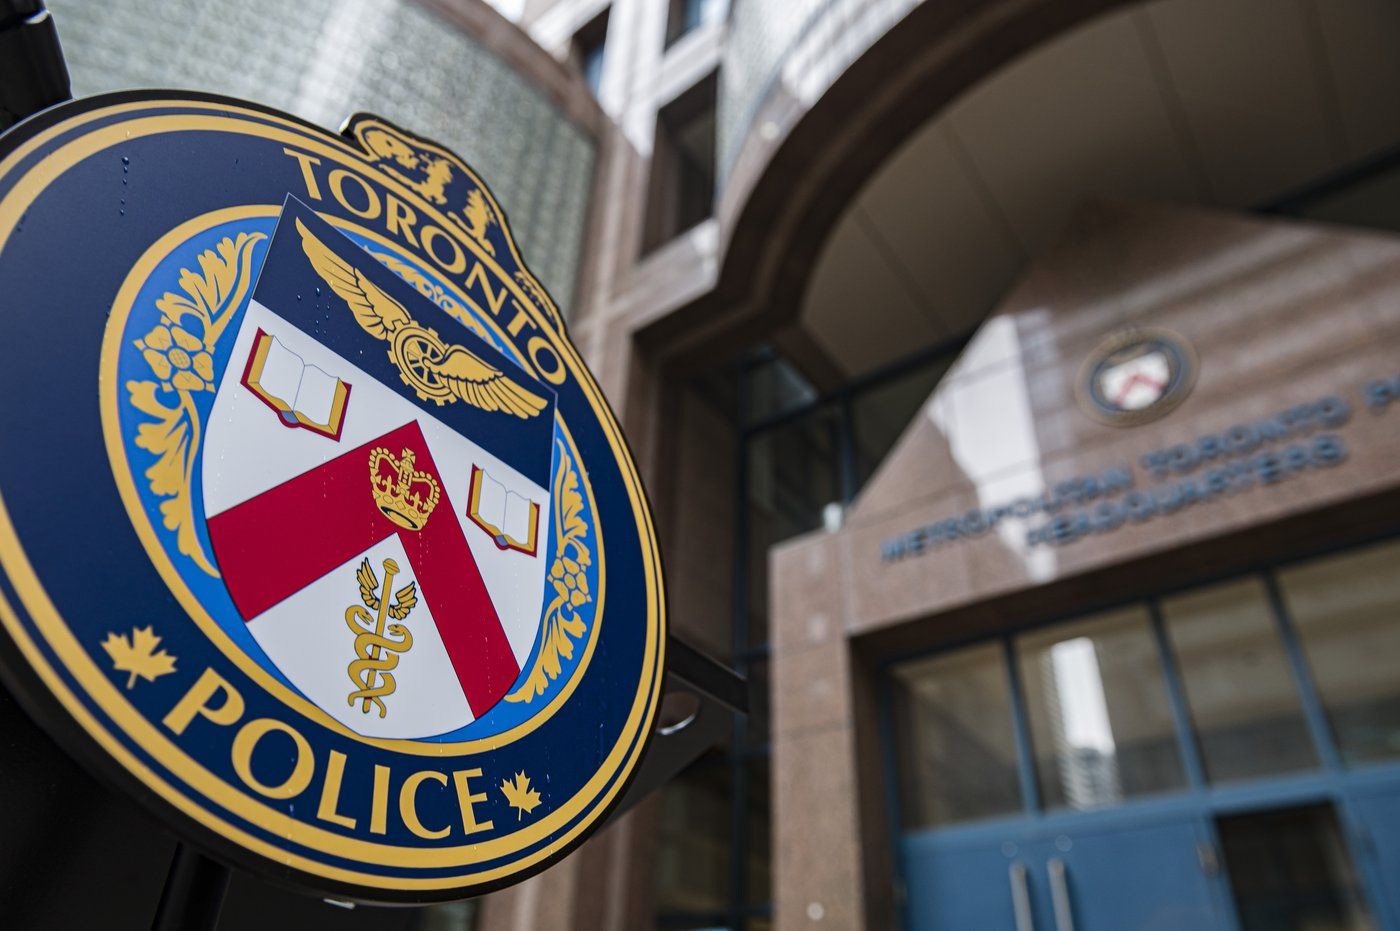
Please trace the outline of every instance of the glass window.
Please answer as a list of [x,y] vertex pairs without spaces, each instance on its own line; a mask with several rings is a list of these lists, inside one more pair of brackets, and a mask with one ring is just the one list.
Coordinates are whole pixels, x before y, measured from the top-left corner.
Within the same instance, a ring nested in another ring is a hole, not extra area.
[[605,44],[600,42],[583,50],[581,65],[586,84],[596,96],[600,88],[604,58]]
[[769,350],[765,357],[753,362],[747,373],[745,421],[749,424],[755,424],[815,401],[819,394],[808,380],[787,360]]
[[667,21],[666,46],[668,47],[684,35],[703,25],[719,21],[723,14],[725,0],[670,0]]
[[[441,904],[415,909],[407,925],[408,931],[472,931],[476,926],[476,919],[479,908],[476,900],[464,902]],[[236,924],[228,919],[224,919],[230,925]]]
[[771,900],[770,770],[769,761],[764,757],[747,762],[747,782],[748,816],[746,820],[746,834],[743,854],[746,863],[745,896],[747,904],[765,903]]
[[751,648],[761,648],[769,642],[769,627],[768,610],[769,582],[767,570],[768,540],[763,528],[756,527],[758,514],[750,514],[750,545],[746,554],[749,572],[747,592],[748,608],[746,618],[746,645]]
[[750,707],[749,714],[745,723],[745,748],[751,750],[761,750],[767,747],[770,739],[770,684],[768,664],[767,660],[756,660],[746,665],[744,671],[749,684]]
[[658,111],[650,169],[647,206],[643,235],[643,252],[649,252],[705,220],[712,214],[715,186],[716,162],[715,147],[717,78],[711,74]]
[[1179,788],[1186,784],[1164,678],[1146,609],[1134,606],[1018,637],[1016,642],[1042,797],[1046,808],[1084,809],[1117,803],[1129,797]]
[[1175,653],[1208,777],[1217,782],[1313,768],[1319,763],[1302,712],[1294,681],[1261,580],[1256,577],[1191,592],[1162,602],[1169,638]]
[[767,642],[768,550],[778,542],[821,527],[825,506],[841,500],[837,469],[839,419],[833,406],[828,405],[796,421],[767,429],[749,438],[747,449],[748,496],[748,536],[747,547],[749,644],[756,645]]
[[828,504],[840,501],[837,465],[839,418],[833,406],[826,405],[807,417],[763,431],[751,437],[748,443],[748,494],[755,541],[764,549],[778,542],[822,526],[823,512]]
[[1363,176],[1338,188],[1330,187],[1324,192],[1285,206],[1283,212],[1302,217],[1353,226],[1367,227],[1400,232],[1400,168],[1393,152],[1388,166]]
[[1217,828],[1241,931],[1373,931],[1375,927],[1335,811],[1330,804],[1250,813],[1217,819]]
[[608,7],[575,34],[573,41],[573,56],[588,86],[596,96],[600,88],[606,45],[606,40],[610,9]]
[[723,913],[729,909],[729,878],[731,847],[731,808],[729,766],[720,754],[714,753],[695,763],[660,791],[660,816],[659,841],[655,866],[656,904],[659,913]]
[[1020,812],[1024,806],[1019,784],[1009,682],[1000,643],[987,643],[898,665],[893,673],[895,726],[898,737],[903,822],[908,829],[929,828],[962,821]]
[[852,403],[856,481],[856,489],[863,487],[930,396],[955,357],[949,354],[896,378],[872,387],[855,396]]
[[1396,663],[1400,650],[1400,542],[1393,542],[1279,572],[1278,576],[1286,606],[1295,625],[1342,756],[1351,763],[1400,758],[1400,677]]

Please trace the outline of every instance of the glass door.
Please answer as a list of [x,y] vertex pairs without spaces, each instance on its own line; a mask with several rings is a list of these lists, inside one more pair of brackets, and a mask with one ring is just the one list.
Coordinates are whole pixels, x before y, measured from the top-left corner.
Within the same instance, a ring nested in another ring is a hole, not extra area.
[[890,743],[908,928],[1112,929],[1203,928],[1294,931],[1400,931],[1400,571],[1400,542],[1390,542],[1162,597],[894,665],[889,674]]
[[1218,874],[1209,856],[1212,830],[1199,804],[1185,794],[1194,755],[1179,739],[1172,678],[1162,660],[1160,628],[1147,606],[1135,605],[1024,634],[1013,640],[1043,816],[1039,829],[1052,840],[1040,866],[1053,921],[1037,927],[1081,931],[1166,928],[1231,929],[1230,917]]
[[1241,931],[1372,931],[1376,926],[1362,890],[1362,886],[1333,804],[1322,804],[1249,813],[1218,818],[1217,828]]
[[1335,748],[1335,767],[1346,773],[1344,827],[1356,840],[1360,869],[1373,892],[1371,905],[1382,927],[1400,928],[1400,571],[1399,541],[1304,563],[1277,573],[1280,608],[1296,628],[1298,643],[1316,692],[1319,727],[1326,730]]

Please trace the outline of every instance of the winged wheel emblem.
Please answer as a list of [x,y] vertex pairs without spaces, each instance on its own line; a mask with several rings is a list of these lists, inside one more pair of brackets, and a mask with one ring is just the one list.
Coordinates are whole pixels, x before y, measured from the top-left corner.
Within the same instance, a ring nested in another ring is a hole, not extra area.
[[384,292],[336,254],[297,220],[303,249],[313,267],[331,290],[348,304],[361,328],[372,336],[390,343],[390,355],[405,382],[424,400],[430,400],[440,405],[459,400],[489,412],[503,412],[525,420],[538,415],[547,406],[547,401],[462,345],[444,342],[434,330],[417,324],[404,306]]

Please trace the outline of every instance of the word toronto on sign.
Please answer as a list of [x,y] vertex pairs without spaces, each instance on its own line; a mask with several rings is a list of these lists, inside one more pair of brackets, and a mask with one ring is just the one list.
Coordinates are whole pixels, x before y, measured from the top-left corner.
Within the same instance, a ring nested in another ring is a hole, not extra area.
[[[1023,539],[1027,547],[1061,546],[1125,527],[1171,516],[1189,507],[1201,507],[1250,489],[1273,486],[1305,471],[1334,468],[1347,460],[1348,446],[1340,430],[1353,420],[1355,403],[1340,395],[1327,395],[1255,421],[1240,424],[1181,443],[1152,450],[1139,457],[1136,466],[1129,461],[1092,474],[1070,477],[1040,494],[1021,497],[929,523],[881,542],[881,561],[891,563],[933,552],[944,545],[984,536],[1011,520],[1029,522]],[[1373,417],[1400,403],[1400,376],[1369,381],[1361,388],[1361,403]]]
[[43,112],[0,140],[0,286],[10,358],[0,374],[10,416],[1,423],[0,477],[0,673],[25,706],[72,754],[155,812],[201,851],[306,891],[369,902],[427,902],[475,895],[531,876],[582,842],[620,801],[648,744],[659,699],[667,627],[659,555],[646,498],[617,422],[568,338],[560,312],[521,260],[501,209],[481,180],[454,154],[368,114],[353,118],[340,138],[278,112],[213,96],[139,92],[86,99]]

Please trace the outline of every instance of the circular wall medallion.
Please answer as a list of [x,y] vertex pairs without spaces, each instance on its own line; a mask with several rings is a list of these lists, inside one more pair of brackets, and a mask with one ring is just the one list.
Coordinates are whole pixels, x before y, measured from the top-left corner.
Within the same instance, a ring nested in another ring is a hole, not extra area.
[[1076,392],[1083,409],[1097,420],[1114,426],[1131,426],[1154,420],[1175,408],[1189,393],[1195,381],[1197,365],[1194,351],[1180,336],[1160,328],[1133,328],[1110,335],[1091,351],[1076,379]]
[[583,841],[621,797],[646,747],[658,703],[666,629],[660,557],[647,502],[621,431],[549,297],[521,260],[503,212],[481,180],[454,154],[370,115],[356,116],[340,138],[280,113],[223,98],[155,92],[102,96],[54,108],[0,138],[0,290],[10,363],[0,369],[8,416],[0,426],[0,643],[0,673],[28,708],[67,748],[214,856],[322,895],[413,903],[477,895],[536,873]]

